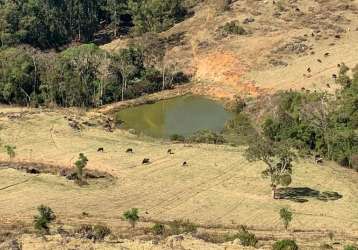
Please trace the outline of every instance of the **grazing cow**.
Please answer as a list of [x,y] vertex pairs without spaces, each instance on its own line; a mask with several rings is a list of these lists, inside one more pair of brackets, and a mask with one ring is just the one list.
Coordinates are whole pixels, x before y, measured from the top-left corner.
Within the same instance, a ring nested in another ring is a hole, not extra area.
[[323,55],[326,57],[327,57],[331,54],[328,52],[327,52]]
[[311,73],[311,68],[309,68],[311,67],[307,68],[307,72],[310,73]]
[[333,74],[332,77],[333,79],[337,79],[337,75],[335,74]]
[[322,63],[322,60],[318,59],[316,60],[320,63]]
[[132,148],[128,148],[126,151],[126,153],[133,153],[133,149]]
[[144,158],[142,162],[142,164],[149,164],[150,163],[150,159],[148,158]]
[[188,165],[188,164],[185,160],[182,164],[183,167]]
[[341,37],[341,36],[337,34],[338,35],[335,35],[336,40],[337,39],[340,39]]
[[104,152],[104,148],[102,147],[101,147],[97,149],[97,152]]
[[174,154],[172,151],[172,149],[168,149],[167,153],[170,154]]
[[315,162],[316,164],[323,163],[323,158],[319,155],[315,155]]
[[326,84],[327,87],[330,88],[330,84]]

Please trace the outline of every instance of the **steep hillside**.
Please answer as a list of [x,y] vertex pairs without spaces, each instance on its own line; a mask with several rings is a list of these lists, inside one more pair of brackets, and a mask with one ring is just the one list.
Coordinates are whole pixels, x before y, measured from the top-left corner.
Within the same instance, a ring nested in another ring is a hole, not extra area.
[[[358,1],[324,0],[255,1],[249,0],[233,1],[228,11],[218,11],[214,4],[204,2],[196,6],[194,16],[178,24],[160,35],[175,42],[170,43],[167,52],[167,57],[175,61],[178,67],[185,72],[194,76],[193,92],[221,98],[231,98],[237,95],[257,95],[284,89],[323,89],[332,90],[336,88],[332,74],[337,72],[337,64],[343,62],[353,66],[358,62],[354,51],[358,51]],[[241,35],[224,33],[220,27],[232,21],[238,21],[240,27],[244,28],[247,34]],[[113,51],[125,45],[127,41],[119,39],[102,47],[109,51]]]

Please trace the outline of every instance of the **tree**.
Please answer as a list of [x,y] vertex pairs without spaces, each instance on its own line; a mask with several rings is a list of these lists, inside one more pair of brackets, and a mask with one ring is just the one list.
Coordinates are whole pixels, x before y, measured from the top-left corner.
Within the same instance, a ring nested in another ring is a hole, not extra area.
[[292,213],[289,209],[285,208],[281,208],[279,213],[280,215],[280,217],[283,223],[286,230],[287,230],[288,227],[290,222],[291,222],[292,218]]
[[133,229],[135,226],[135,225],[139,219],[138,210],[137,208],[133,208],[130,210],[126,211],[123,215],[124,218],[129,222]]
[[41,205],[37,208],[39,215],[34,216],[34,225],[35,229],[42,233],[48,233],[49,231],[49,224],[56,219],[56,215],[54,213],[51,208],[43,205]]
[[106,4],[105,8],[110,14],[111,18],[111,25],[113,30],[114,36],[115,37],[117,37],[118,33],[119,30],[122,23],[121,18],[121,16],[127,12],[127,2],[122,0],[106,0]]
[[129,0],[128,6],[133,18],[134,28],[135,32],[141,34],[148,32],[160,32],[165,30],[172,26],[177,22],[183,19],[187,12],[183,5],[183,1],[179,0]]
[[38,90],[38,85],[36,84],[37,74],[35,64],[32,58],[28,52],[23,49],[11,48],[0,51],[0,102],[3,102],[11,104],[13,103],[24,104],[29,105],[31,101],[31,96],[35,94]]
[[7,155],[8,154],[10,161],[14,159],[16,155],[15,151],[16,147],[16,146],[9,145],[5,145],[4,147],[6,151]]
[[83,181],[83,170],[86,166],[88,161],[88,158],[82,153],[79,154],[79,158],[75,163],[76,168],[77,170],[77,176],[80,181]]
[[273,198],[276,199],[276,189],[277,185],[288,186],[292,181],[292,177],[291,179],[293,165],[292,164],[293,160],[295,157],[295,153],[290,149],[289,145],[283,142],[274,142],[266,138],[262,137],[258,137],[257,139],[249,142],[249,146],[246,151],[246,158],[250,161],[261,161],[265,163],[266,169],[262,172],[263,178],[269,178],[271,183]]

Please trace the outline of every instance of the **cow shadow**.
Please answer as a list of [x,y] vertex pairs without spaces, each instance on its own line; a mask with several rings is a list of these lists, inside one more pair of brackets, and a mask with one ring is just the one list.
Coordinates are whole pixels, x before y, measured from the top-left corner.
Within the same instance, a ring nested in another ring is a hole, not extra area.
[[276,197],[279,199],[285,199],[301,203],[308,202],[308,199],[316,199],[324,202],[333,201],[340,199],[344,196],[334,191],[326,191],[322,192],[306,187],[284,187],[286,188],[281,188],[277,189],[276,193]]

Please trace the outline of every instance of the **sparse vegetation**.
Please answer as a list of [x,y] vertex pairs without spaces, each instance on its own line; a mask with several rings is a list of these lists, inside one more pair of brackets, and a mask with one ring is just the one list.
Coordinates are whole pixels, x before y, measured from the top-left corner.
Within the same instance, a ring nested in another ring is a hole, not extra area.
[[13,160],[15,158],[16,154],[15,150],[16,148],[16,146],[9,145],[5,145],[4,147],[8,156],[10,160]]
[[217,144],[221,144],[225,143],[225,140],[223,136],[216,133],[212,131],[208,130],[201,130],[194,133],[194,134],[189,137],[188,136],[188,141],[194,143],[200,143]]
[[185,141],[185,137],[182,135],[176,134],[174,134],[170,136],[170,140],[172,141],[176,141],[183,142]]
[[125,212],[124,213],[123,215],[124,219],[128,221],[132,227],[133,228],[134,228],[136,224],[139,219],[139,215],[138,214],[139,212],[137,208],[133,208]]
[[358,250],[358,247],[352,245],[348,245],[344,247],[344,250]]
[[165,231],[165,225],[158,223],[157,223],[152,227],[152,231],[154,235],[164,235]]
[[76,168],[77,172],[77,174],[78,184],[81,185],[85,184],[84,176],[83,171],[83,170],[86,166],[88,162],[88,158],[82,153],[80,153],[79,156],[78,160],[75,163]]
[[111,230],[108,226],[97,224],[99,225],[90,225],[84,224],[75,229],[75,233],[79,235],[82,238],[90,239],[96,241],[101,241],[107,236],[111,234]]
[[255,234],[249,232],[246,228],[247,227],[242,226],[238,234],[238,239],[239,237],[240,243],[244,246],[250,246],[255,247],[258,242],[257,238],[256,238]]
[[40,205],[37,209],[39,214],[34,217],[34,225],[35,229],[39,231],[41,233],[49,233],[49,224],[56,219],[56,215],[55,214],[50,207],[44,206],[45,205]]
[[280,215],[280,217],[283,223],[286,230],[287,230],[289,225],[292,220],[292,213],[289,209],[285,208],[281,208],[279,213]]
[[295,241],[293,240],[282,240],[275,242],[275,244],[273,246],[273,250],[297,250],[299,249]]
[[247,33],[247,31],[240,25],[239,21],[232,21],[230,22],[229,22],[219,28],[219,33],[220,31],[221,36],[225,37],[231,35],[246,35]]
[[188,220],[175,220],[169,223],[169,225],[170,235],[178,235],[184,233],[195,233],[197,230],[197,226],[193,223],[192,223]]

